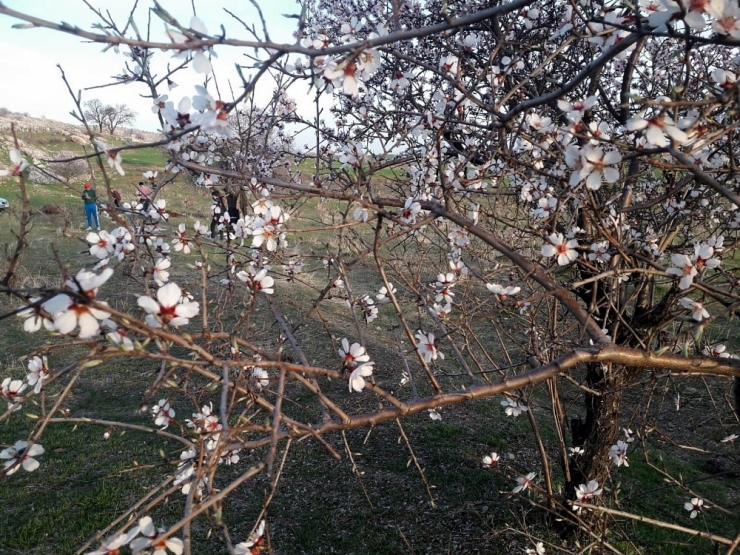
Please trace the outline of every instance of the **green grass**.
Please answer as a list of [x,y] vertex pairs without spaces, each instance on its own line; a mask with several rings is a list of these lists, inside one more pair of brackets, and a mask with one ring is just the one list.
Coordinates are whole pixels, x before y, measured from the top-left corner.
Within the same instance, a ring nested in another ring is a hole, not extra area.
[[123,163],[124,169],[127,166],[144,167],[154,169],[160,169],[166,164],[168,159],[166,155],[166,151],[160,148],[148,148],[144,149],[139,149],[122,151]]
[[[517,474],[536,470],[541,485],[540,463],[527,418],[506,418],[498,397],[442,409],[443,421],[434,423],[425,412],[402,421],[433,498],[433,506],[421,476],[395,422],[346,433],[362,478],[353,473],[341,436],[331,433],[324,439],[344,457],[338,462],[313,439],[294,443],[267,518],[275,553],[348,553],[382,555],[405,553],[520,553],[532,544],[505,529],[525,522],[531,533],[559,544],[542,512],[536,511],[523,498],[509,495]],[[143,433],[114,429],[106,441],[103,426],[62,423],[49,425],[41,442],[46,449],[38,473],[19,472],[2,480],[0,491],[0,553],[71,553],[174,470],[180,446]],[[82,207],[78,192],[62,186],[28,183],[32,207],[37,210],[48,204],[58,204],[71,212],[71,227],[58,215],[34,214],[34,229],[18,275],[21,286],[59,286],[53,253],[71,270],[92,265],[82,240]],[[115,360],[87,370],[62,408],[72,417],[96,417],[151,426],[151,417],[138,411],[158,367],[150,360]],[[633,451],[629,468],[614,470],[608,490],[616,496],[615,508],[735,537],[738,522],[713,509],[692,522],[682,508],[687,492],[668,484]],[[306,234],[290,233],[290,251],[308,255],[304,286],[277,279],[275,305],[293,323],[299,321],[327,275],[319,258],[338,249],[337,232],[327,229]],[[733,506],[740,496],[737,478],[708,479],[704,457],[651,440],[650,449],[663,455],[662,467],[711,501]],[[357,332],[341,300],[322,302],[318,314],[295,334],[314,364],[337,368],[335,346],[329,338],[354,337]],[[406,398],[411,392],[397,388],[402,367],[395,341],[400,337],[389,305],[374,323],[362,326],[379,385]],[[672,542],[690,542],[689,537],[648,525],[619,522],[608,539],[627,553],[709,553],[706,541],[685,547]],[[0,377],[24,375],[22,355],[61,340],[44,333],[26,335],[16,318],[0,323]],[[243,541],[261,507],[270,483],[260,475],[225,501],[223,514],[235,542]],[[162,192],[172,210],[189,215],[164,225],[169,232],[181,221],[191,229],[195,217],[208,222],[209,196],[180,178]],[[109,172],[113,187],[129,194],[143,170],[161,170],[166,158],[159,148],[123,153],[125,177]],[[291,230],[311,229],[337,222],[347,203],[302,201],[301,212],[289,221]],[[557,466],[556,435],[549,419],[549,399],[544,389],[526,390],[534,395],[532,407],[549,456],[556,490],[563,484]],[[422,284],[433,280],[444,259],[415,263],[426,246],[410,242],[382,247],[382,256],[414,259],[410,269]],[[0,181],[0,195],[10,200],[14,208],[0,216],[0,249],[7,254],[14,246],[19,204],[17,182]],[[345,380],[322,381],[322,389],[352,415],[378,407],[368,395],[348,394]],[[290,384],[284,410],[294,418],[316,423],[321,418],[313,394]],[[217,523],[201,517],[193,523],[194,554],[223,553],[222,544],[207,537],[220,534]],[[370,257],[351,268],[350,277],[355,296],[374,293],[381,285]],[[278,332],[266,303],[260,300],[249,339],[261,345],[273,345]],[[27,437],[37,421],[19,412],[0,426],[0,445]],[[135,302],[133,286],[117,273],[105,292],[117,308],[131,309]],[[412,328],[432,325],[418,308],[416,296],[392,275]],[[242,453],[242,461],[232,468],[221,467],[216,479],[219,488],[264,457],[264,449]],[[184,498],[178,491],[152,513],[158,524],[172,524],[181,517]],[[88,346],[49,354],[55,369],[88,354]],[[370,236],[366,229],[352,228],[343,256],[350,259]],[[446,385],[463,383],[461,378],[446,378],[443,373],[457,366],[451,352],[443,345],[447,358],[432,366]],[[181,422],[193,412],[192,401],[179,393],[172,398]],[[493,451],[503,459],[497,472],[482,467],[481,457]],[[209,283],[208,295],[238,305],[214,279]],[[470,263],[484,274],[494,259],[484,256]],[[47,403],[54,403],[67,378],[49,389]],[[696,412],[678,416],[697,423],[706,420],[698,406]],[[640,552],[615,533],[627,531],[642,548]],[[214,269],[223,263],[224,255],[208,247]],[[499,357],[495,341],[481,333],[480,339]],[[566,384],[564,398],[580,399],[580,393]],[[173,255],[174,265],[194,261],[194,256]],[[237,320],[232,313],[220,323],[229,331]],[[512,356],[518,356],[517,343],[504,341]],[[24,409],[37,416],[41,409],[31,402]],[[5,297],[0,302],[2,310],[16,305]],[[207,384],[192,377],[196,391]],[[718,442],[705,430],[701,440]],[[387,169],[380,176],[391,180],[394,171]],[[53,136],[41,139],[53,148]],[[312,171],[304,160],[300,171]],[[100,171],[94,170],[101,191]],[[425,385],[420,394],[432,394]]]
[[[709,531],[732,538],[740,531],[740,522],[716,510],[709,509],[699,514],[696,519],[691,519],[683,506],[691,497],[687,492],[667,482],[641,459],[635,457],[630,463],[629,472],[620,472],[615,484],[621,489],[621,495],[630,498],[629,508],[636,513],[655,519],[702,531]],[[669,554],[709,553],[712,549],[712,543],[686,534],[680,534],[669,529],[636,522],[623,522],[624,527],[632,541],[649,549]],[[728,495],[736,495],[737,480],[707,481],[705,473],[700,470],[697,465],[669,456],[654,461],[672,476],[682,478],[700,497],[723,506],[728,506]],[[654,451],[660,454],[660,448]]]
[[[113,433],[108,441],[102,439],[105,428],[97,426],[78,426],[58,424],[50,427],[42,440],[46,451],[39,459],[44,464],[35,474],[28,474],[21,470],[5,480],[6,485],[0,522],[4,532],[0,541],[0,549],[47,553],[52,549],[57,553],[72,553],[85,541],[120,515],[146,491],[148,485],[154,485],[161,475],[161,468],[147,468],[136,472],[136,466],[161,465],[151,440],[134,433]],[[3,431],[3,437],[22,437],[23,430],[12,428]],[[111,453],[122,453],[111,461]]]

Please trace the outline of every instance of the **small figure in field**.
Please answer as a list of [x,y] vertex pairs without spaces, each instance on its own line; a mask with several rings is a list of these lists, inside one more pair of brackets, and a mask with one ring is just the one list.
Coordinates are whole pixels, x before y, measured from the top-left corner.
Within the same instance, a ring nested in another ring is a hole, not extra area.
[[226,198],[227,210],[229,215],[230,223],[233,226],[240,219],[240,212],[238,206],[240,198],[240,188],[235,186],[226,187]]
[[137,195],[142,203],[143,207],[143,212],[146,213],[148,212],[150,204],[150,196],[152,192],[151,188],[142,181],[140,181],[138,185],[137,191]]
[[219,238],[223,239],[223,227],[218,227],[222,222],[222,220],[227,213],[223,198],[219,192],[215,188],[212,192],[212,204],[211,208],[213,213],[212,220],[210,226],[211,237],[215,239],[216,229],[219,233]]
[[97,230],[100,230],[98,215],[97,204],[96,206],[97,198],[96,192],[90,183],[84,183],[84,189],[81,196],[84,202],[84,207],[88,225],[87,230],[92,230],[92,223],[93,219]]
[[114,203],[117,208],[121,208],[121,204],[122,198],[121,193],[114,189],[111,189],[111,195],[113,199]]

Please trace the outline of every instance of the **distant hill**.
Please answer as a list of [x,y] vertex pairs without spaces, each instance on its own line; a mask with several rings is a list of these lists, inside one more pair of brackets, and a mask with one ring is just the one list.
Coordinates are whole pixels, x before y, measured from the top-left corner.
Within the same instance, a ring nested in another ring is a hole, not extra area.
[[[17,113],[10,113],[0,109],[0,166],[8,162],[7,151],[15,147],[10,126],[14,124],[21,150],[37,162],[41,160],[72,156],[92,152],[90,141],[83,126],[71,124],[43,118],[37,118]],[[127,128],[119,128],[114,135],[96,133],[95,137],[100,139],[109,146],[119,146],[125,143],[139,143],[152,142],[161,138],[160,134]],[[32,169],[31,180],[41,183],[47,182],[50,178]]]

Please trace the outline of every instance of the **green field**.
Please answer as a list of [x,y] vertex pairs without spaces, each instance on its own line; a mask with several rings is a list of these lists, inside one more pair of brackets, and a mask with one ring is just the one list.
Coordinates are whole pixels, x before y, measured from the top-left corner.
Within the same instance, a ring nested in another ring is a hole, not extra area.
[[[576,553],[594,538],[558,536],[558,528],[533,494],[510,495],[516,477],[541,467],[526,417],[506,418],[498,397],[442,409],[442,421],[433,421],[426,412],[403,420],[403,432],[395,421],[345,433],[327,435],[324,441],[342,457],[336,461],[317,440],[294,441],[268,514],[271,545],[275,553],[345,553],[383,555],[403,553],[523,553],[539,537],[551,553]],[[46,450],[38,470],[0,478],[0,553],[72,553],[174,472],[183,447],[176,442],[118,426],[69,420],[91,418],[154,428],[144,408],[169,395],[179,421],[172,427],[191,438],[183,422],[219,385],[177,368],[169,382],[154,394],[149,389],[160,367],[149,358],[116,357],[81,371],[78,381],[57,412],[60,421],[50,423],[41,441]],[[689,489],[724,506],[735,507],[740,500],[740,486],[736,475],[737,445],[721,443],[723,427],[705,417],[704,406],[726,393],[727,380],[711,381],[705,389],[658,378],[644,386],[654,392],[656,402],[646,410],[687,442],[695,431],[705,451],[686,451],[657,430],[632,447],[629,467],[615,469],[607,487],[616,510],[632,511],[654,519],[734,537],[738,530],[737,517],[710,509],[692,521],[683,507]],[[317,300],[327,277],[321,258],[341,247],[344,258],[360,260],[347,272],[356,295],[375,293],[382,284],[367,253],[372,244],[372,227],[348,226],[341,236],[331,227],[348,208],[344,202],[289,198],[284,202],[296,210],[289,222],[289,253],[305,256],[306,271],[290,283],[276,262],[275,308],[290,322],[312,365],[337,368],[336,340],[356,333],[340,299]],[[59,287],[59,272],[74,272],[93,263],[86,249],[80,182],[69,185],[27,183],[33,217],[15,286],[26,288]],[[91,356],[88,344],[54,348],[63,339],[43,332],[27,334],[14,316],[0,322],[1,378],[24,376],[25,355],[47,352],[55,369]],[[615,519],[603,538],[622,553],[714,553],[711,542],[628,519]],[[396,319],[386,305],[375,322],[362,328],[367,347],[376,362],[375,378],[388,391],[401,390],[402,347]],[[223,504],[223,518],[234,542],[243,541],[259,513],[271,485],[264,474],[241,486]],[[170,240],[178,223],[209,222],[209,194],[180,175],[160,193],[177,216],[163,226],[162,236]],[[69,382],[71,374],[51,384],[43,399],[35,398],[0,425],[1,447],[27,436]],[[217,331],[245,330],[249,341],[269,349],[279,332],[266,299],[259,297],[246,325],[238,310],[213,324]],[[125,177],[103,166],[111,185],[130,199],[143,171],[163,169],[167,159],[159,148],[123,153]],[[205,291],[211,302],[244,306],[244,299],[218,283],[229,274],[223,248],[206,242],[203,253],[212,270]],[[111,307],[134,314],[142,261],[118,273],[102,288]],[[12,209],[0,214],[0,246],[6,258],[16,247],[21,201],[17,180],[0,180],[0,195],[10,201]],[[550,457],[556,494],[564,481],[557,468],[556,433],[549,423],[549,399],[544,389],[535,389],[531,409]],[[221,522],[212,515],[194,520],[192,527],[193,554],[224,553]],[[369,395],[349,394],[344,380],[322,380],[322,390],[353,415],[378,407]],[[294,418],[319,419],[314,396],[293,382],[286,390],[287,409]],[[175,523],[184,512],[185,496],[175,490],[150,513],[161,526]],[[266,447],[242,452],[239,464],[220,468],[215,485],[220,488],[266,456]],[[463,383],[450,352],[432,367],[447,389]],[[519,353],[513,341],[480,336],[498,364]],[[382,248],[382,256],[399,261],[422,254],[430,246],[399,243]],[[430,325],[409,289],[403,298],[412,327]],[[662,388],[680,387],[690,403],[677,415]],[[482,467],[481,458],[492,451],[500,452],[503,462],[495,471]],[[642,396],[628,401],[624,416],[625,426],[638,411]],[[407,270],[428,281],[436,272],[418,263]],[[580,391],[563,383],[568,407],[579,403]],[[27,136],[23,138],[55,150],[55,137]],[[198,257],[173,254],[173,268],[193,263]],[[0,303],[3,313],[21,306],[17,301],[5,296]],[[384,181],[400,177],[401,168],[381,170]],[[183,270],[174,270],[174,277],[198,286]],[[103,171],[94,169],[98,191],[104,190]],[[478,284],[459,288],[459,297],[473,293]],[[311,165],[303,160],[298,170],[310,176]],[[494,258],[477,260],[481,273]],[[269,414],[255,410],[252,419],[269,419]],[[113,221],[102,215],[102,227],[112,229]],[[223,343],[202,343],[212,349],[224,349]],[[693,422],[692,430],[680,430],[686,420]],[[176,384],[188,382],[192,395]],[[360,474],[354,472],[347,445]],[[518,318],[514,310],[501,318]],[[315,301],[318,308],[304,317]],[[403,274],[391,278],[400,285]],[[504,356],[502,344],[512,347]],[[680,477],[680,484],[665,477]]]

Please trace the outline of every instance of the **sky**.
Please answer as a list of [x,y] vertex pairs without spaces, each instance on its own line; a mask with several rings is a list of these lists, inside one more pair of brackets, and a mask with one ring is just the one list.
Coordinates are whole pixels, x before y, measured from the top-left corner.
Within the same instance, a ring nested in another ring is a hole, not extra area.
[[[12,25],[20,21],[0,14],[0,101],[0,106],[16,112],[27,112],[32,116],[77,123],[70,114],[75,105],[61,78],[57,63],[61,65],[75,93],[81,89],[83,101],[97,98],[106,104],[126,104],[139,114],[134,127],[150,131],[157,130],[159,123],[151,110],[152,100],[141,96],[149,92],[142,83],[132,83],[88,90],[84,89],[113,82],[111,77],[122,73],[127,58],[111,49],[103,53],[103,45],[90,43],[72,35],[42,28],[13,29]],[[220,25],[224,25],[228,38],[252,39],[241,24],[225,12],[224,7],[247,23],[261,26],[254,7],[246,0],[193,0],[197,14],[211,34],[220,34]],[[80,0],[2,0],[7,7],[47,20],[59,23],[63,21],[95,32],[91,25],[100,19]],[[298,14],[301,7],[293,0],[271,0],[260,2],[272,41],[292,43],[297,20],[286,18],[281,14]],[[214,48],[218,57],[211,62],[223,97],[230,82],[238,96],[241,83],[234,68],[235,64],[253,64],[237,49],[225,46]],[[194,85],[203,83],[203,75],[186,68],[172,77],[179,87],[168,92],[165,86],[159,92],[177,103],[181,97],[194,95]],[[108,10],[117,23],[123,27],[133,4],[134,0],[87,0],[90,5],[104,12]],[[194,12],[190,0],[160,0],[160,4],[187,27]],[[149,0],[140,0],[134,17],[141,34],[146,32],[149,9],[154,4]],[[308,85],[301,85],[291,94],[298,102],[300,112],[313,113],[315,109],[308,102]],[[152,15],[151,39],[168,43],[164,22]],[[177,64],[171,53],[155,52],[155,66],[163,76],[166,63]],[[266,97],[274,88],[269,78],[257,91],[257,99]]]

